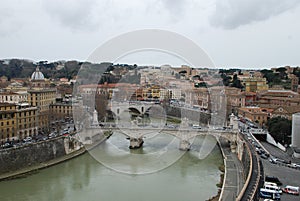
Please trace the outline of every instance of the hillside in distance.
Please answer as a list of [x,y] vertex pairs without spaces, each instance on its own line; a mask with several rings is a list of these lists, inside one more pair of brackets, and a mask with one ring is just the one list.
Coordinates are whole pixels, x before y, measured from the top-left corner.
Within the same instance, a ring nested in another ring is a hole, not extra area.
[[36,68],[38,66],[43,73],[46,78],[51,78],[53,79],[60,78],[64,77],[70,79],[77,75],[78,72],[83,62],[73,61],[64,61],[50,62],[44,61],[34,62],[29,60],[19,59],[9,59],[7,60],[0,60],[0,76],[5,76],[9,78],[7,79],[16,78],[29,78]]

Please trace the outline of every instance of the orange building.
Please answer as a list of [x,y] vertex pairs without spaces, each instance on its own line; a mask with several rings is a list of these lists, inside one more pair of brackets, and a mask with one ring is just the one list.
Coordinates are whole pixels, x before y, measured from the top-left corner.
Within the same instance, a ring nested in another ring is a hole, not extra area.
[[238,109],[238,115],[239,117],[247,119],[253,122],[259,123],[260,126],[262,126],[267,122],[269,115],[270,110],[269,112],[267,109],[265,109],[258,107],[243,107]]

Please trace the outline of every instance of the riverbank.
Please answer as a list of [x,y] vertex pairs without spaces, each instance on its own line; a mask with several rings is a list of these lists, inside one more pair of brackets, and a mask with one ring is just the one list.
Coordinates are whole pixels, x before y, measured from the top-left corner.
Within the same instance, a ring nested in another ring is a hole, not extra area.
[[50,160],[51,161],[44,162],[37,165],[35,165],[15,171],[2,174],[1,176],[0,174],[0,181],[18,178],[23,177],[32,173],[39,170],[50,167],[52,166],[66,161],[81,155],[85,153],[86,151],[87,150],[83,147],[78,150],[64,156]]
[[56,158],[43,162],[33,165],[27,167],[1,174],[0,177],[0,181],[13,179],[25,177],[39,170],[53,166],[58,164],[72,159],[81,155],[97,146],[107,139],[107,135],[105,137],[101,139],[90,145],[81,146],[79,149],[72,152]]

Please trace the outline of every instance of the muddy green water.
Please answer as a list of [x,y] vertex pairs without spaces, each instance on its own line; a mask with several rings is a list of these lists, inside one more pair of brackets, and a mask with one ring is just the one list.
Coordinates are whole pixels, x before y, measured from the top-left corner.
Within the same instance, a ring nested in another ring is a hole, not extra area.
[[[145,140],[143,148],[138,150],[128,150],[129,141],[122,135],[116,133],[107,141],[94,149],[91,154],[87,153],[76,158],[68,161],[37,172],[24,178],[13,180],[0,182],[0,201],[17,201],[21,200],[32,201],[143,201],[199,201],[206,200],[217,194],[218,189],[216,186],[220,179],[220,172],[218,168],[223,162],[221,153],[213,137],[197,137],[194,142],[190,151],[183,154],[178,148],[178,141],[171,136],[162,134]],[[209,154],[203,159],[203,151],[203,150],[208,149]],[[216,146],[210,151],[209,143]]]

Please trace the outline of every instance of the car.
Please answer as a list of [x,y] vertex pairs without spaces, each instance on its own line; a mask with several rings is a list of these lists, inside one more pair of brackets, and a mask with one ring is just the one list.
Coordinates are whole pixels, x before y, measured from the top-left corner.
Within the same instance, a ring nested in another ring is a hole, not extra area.
[[279,186],[283,185],[282,184],[282,183],[277,177],[271,176],[266,176],[265,179],[266,182],[270,182],[275,183]]
[[260,149],[258,148],[256,148],[256,150],[257,154],[261,155],[262,153]]
[[175,126],[173,125],[167,125],[167,128],[175,128]]
[[10,148],[14,146],[10,143],[8,142],[7,142],[3,145],[3,148]]
[[49,139],[56,137],[55,133],[51,133],[48,135]]
[[31,141],[33,139],[31,137],[27,137],[23,140],[26,141]]
[[195,124],[191,126],[193,127],[191,128],[196,129],[201,129],[201,126],[197,124]]
[[272,182],[264,182],[264,185],[275,186],[277,186],[277,184]]
[[292,163],[288,165],[291,167],[296,168],[300,168],[300,164]]
[[266,154],[262,153],[261,156],[261,158],[266,159],[268,159],[268,156]]
[[263,188],[260,188],[259,193],[260,197],[263,198],[270,198],[276,200],[280,200],[280,194],[276,191]]
[[285,193],[296,195],[300,196],[299,195],[299,187],[287,185],[286,187],[282,188],[282,191]]
[[264,187],[264,188],[269,190],[273,190],[280,194],[282,194],[282,189],[276,185],[268,185],[268,182],[265,182]]
[[33,142],[29,141],[25,141],[24,144],[31,144]]
[[217,127],[215,128],[213,129],[215,130],[224,130],[224,127]]

